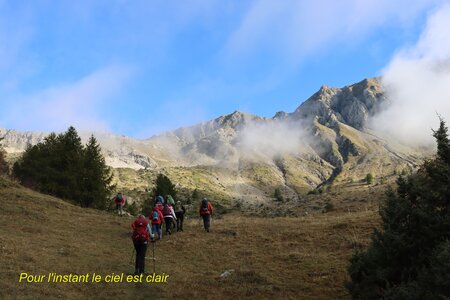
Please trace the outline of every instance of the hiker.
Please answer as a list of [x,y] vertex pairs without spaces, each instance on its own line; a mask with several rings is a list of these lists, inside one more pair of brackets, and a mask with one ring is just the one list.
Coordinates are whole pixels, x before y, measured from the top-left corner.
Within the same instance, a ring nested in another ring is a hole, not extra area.
[[166,203],[170,204],[173,208],[175,206],[175,202],[171,195],[166,195]]
[[155,197],[155,205],[158,203],[164,204],[165,200],[164,201],[164,197],[159,195],[160,196]]
[[161,196],[157,196],[155,199],[155,205],[154,207],[158,209],[162,212],[163,210],[163,205],[165,201],[163,197]]
[[186,210],[184,206],[184,205],[181,204],[181,201],[177,201],[176,205],[175,206],[176,224],[177,232],[179,231],[183,231],[183,225],[184,217]]
[[202,202],[201,203],[199,211],[200,215],[203,219],[204,227],[205,231],[209,232],[210,225],[211,219],[213,212],[213,208],[211,204],[208,200],[207,198],[203,198]]
[[143,274],[145,269],[145,256],[149,240],[151,235],[151,231],[150,226],[144,215],[139,215],[138,218],[130,225],[133,229],[133,233],[132,238],[134,246],[136,252],[135,271],[135,275]]
[[168,203],[165,203],[164,206],[163,211],[163,215],[165,223],[166,229],[166,234],[172,235],[171,234],[171,232],[173,221],[177,219],[172,206]]
[[152,230],[154,234],[158,233],[158,239],[161,240],[162,238],[162,231],[161,227],[164,220],[164,218],[162,212],[155,206],[151,212],[149,217],[151,221],[152,229]]
[[125,213],[123,211],[123,207],[125,204],[126,200],[124,196],[123,196],[121,192],[118,192],[116,196],[114,198],[113,196],[114,203],[115,201],[117,212],[118,210],[118,215],[121,216]]

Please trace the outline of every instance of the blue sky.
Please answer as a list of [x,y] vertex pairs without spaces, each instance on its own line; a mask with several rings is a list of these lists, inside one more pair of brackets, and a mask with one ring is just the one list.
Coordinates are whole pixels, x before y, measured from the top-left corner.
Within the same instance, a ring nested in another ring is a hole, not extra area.
[[396,54],[417,42],[423,32],[428,17],[447,1],[329,0],[307,1],[295,0],[228,1],[224,0],[142,1],[109,0],[101,1],[0,1],[0,127],[21,130],[62,131],[72,124],[79,130],[109,131],[134,137],[143,138],[182,126],[191,125],[239,110],[271,118],[278,110],[293,111],[322,85],[343,86],[371,77],[380,75]]

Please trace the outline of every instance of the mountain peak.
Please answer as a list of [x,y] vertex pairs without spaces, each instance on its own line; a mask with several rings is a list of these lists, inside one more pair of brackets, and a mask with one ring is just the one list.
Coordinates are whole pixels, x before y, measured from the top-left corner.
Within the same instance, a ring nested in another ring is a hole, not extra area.
[[289,114],[284,111],[278,111],[274,116],[272,119],[285,119],[288,115]]
[[381,104],[386,98],[383,92],[382,86],[378,78],[366,78],[360,82],[340,88],[330,87],[324,85],[312,96],[300,105],[293,114],[295,117],[304,119],[318,117],[319,121],[324,124],[331,119],[334,119],[351,126],[357,129],[361,129],[365,127],[369,116],[373,115],[378,112]]
[[352,85],[345,87],[351,90],[356,96],[364,96],[364,93],[373,93],[377,94],[382,93],[382,86],[378,78],[374,77],[376,78],[366,78],[359,82]]
[[216,122],[222,126],[228,126],[234,128],[236,128],[256,120],[263,120],[264,118],[254,115],[236,110],[233,113],[219,117],[219,118],[215,119]]

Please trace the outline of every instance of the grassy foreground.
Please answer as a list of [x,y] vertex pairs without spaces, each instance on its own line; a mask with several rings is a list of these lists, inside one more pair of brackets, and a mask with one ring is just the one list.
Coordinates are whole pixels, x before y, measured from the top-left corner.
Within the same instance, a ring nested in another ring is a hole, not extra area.
[[[266,218],[248,217],[236,214],[225,215],[223,219],[214,219],[211,233],[203,233],[198,219],[186,221],[184,232],[164,237],[163,241],[155,243],[156,272],[169,274],[168,282],[164,284],[150,283],[36,283],[18,282],[21,271],[36,275],[47,275],[52,272],[59,274],[77,274],[96,273],[103,276],[110,274],[132,274],[134,267],[131,260],[132,248],[130,224],[134,218],[121,218],[105,212],[81,208],[51,197],[37,193],[0,178],[0,196],[3,200],[0,212],[0,298],[40,299],[44,298],[93,299],[105,299],[115,297],[122,299],[150,299],[193,298],[226,299],[233,298],[274,299],[349,299],[343,284],[347,279],[346,268],[348,259],[354,248],[367,245],[370,234],[379,221],[377,213],[370,210],[349,213],[337,212],[294,218]],[[147,251],[146,269],[148,273],[153,273],[152,248]],[[221,280],[220,275],[227,270],[234,270],[229,277]]]

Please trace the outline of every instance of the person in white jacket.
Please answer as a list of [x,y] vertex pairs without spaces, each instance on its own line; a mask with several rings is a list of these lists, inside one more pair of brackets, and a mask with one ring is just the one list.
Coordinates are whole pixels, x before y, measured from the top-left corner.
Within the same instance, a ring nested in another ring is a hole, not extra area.
[[166,229],[166,234],[171,234],[172,225],[175,219],[176,220],[177,219],[173,208],[169,203],[165,203],[163,209],[163,215],[165,223]]

